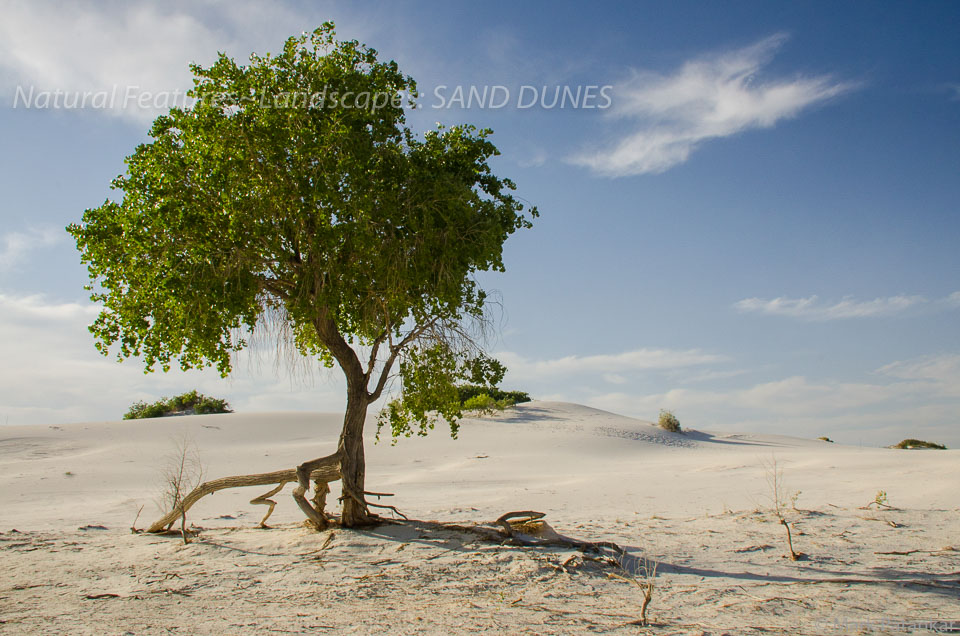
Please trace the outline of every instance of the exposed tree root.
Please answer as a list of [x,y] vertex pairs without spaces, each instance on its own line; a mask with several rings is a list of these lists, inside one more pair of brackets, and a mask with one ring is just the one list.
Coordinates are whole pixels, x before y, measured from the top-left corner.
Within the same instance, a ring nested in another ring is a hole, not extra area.
[[[389,505],[370,502],[364,499],[365,506],[371,506],[390,510],[405,520],[409,520],[407,516],[398,510],[396,507]],[[393,493],[382,493],[365,491],[363,495],[377,496],[375,497],[393,496]]]
[[614,542],[588,542],[576,540],[557,533],[545,522],[540,521],[546,514],[534,511],[515,511],[506,513],[497,519],[496,523],[506,531],[508,537],[514,541],[523,545],[549,545],[574,548],[583,551],[602,553],[604,548],[615,551],[620,558],[627,554],[626,550]]
[[[323,509],[325,502],[326,495],[329,491],[327,484],[340,478],[340,466],[341,458],[340,453],[336,452],[330,455],[305,462],[296,468],[295,473],[297,484],[292,494],[295,500],[310,522],[319,530],[325,529],[330,525]],[[305,494],[310,488],[310,479],[316,481],[316,493],[314,497],[315,508],[306,498]],[[318,474],[325,470],[334,470],[334,478],[328,478]]]
[[279,492],[288,482],[286,481],[281,481],[277,486],[266,493],[255,498],[249,501],[251,504],[260,505],[267,505],[270,507],[258,525],[262,528],[268,528],[266,522],[273,512],[277,502],[268,498]]
[[[305,463],[298,468],[258,474],[225,477],[203,483],[192,491],[172,510],[156,521],[146,531],[150,533],[159,533],[169,527],[179,518],[183,517],[192,506],[203,497],[221,490],[230,488],[271,485],[282,485],[288,482],[298,481],[298,487],[294,492],[294,498],[311,521],[319,527],[326,527],[327,523],[326,518],[322,511],[318,512],[303,496],[309,486],[309,479],[325,484],[340,479],[339,455],[335,454]],[[265,522],[272,512],[275,503],[266,498],[279,491],[279,487],[252,502],[272,506],[261,523]],[[300,473],[304,465],[309,468],[302,480]]]

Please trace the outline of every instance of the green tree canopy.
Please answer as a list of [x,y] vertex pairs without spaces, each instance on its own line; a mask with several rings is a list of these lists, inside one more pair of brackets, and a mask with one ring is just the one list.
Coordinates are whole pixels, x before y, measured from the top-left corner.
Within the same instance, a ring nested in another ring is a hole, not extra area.
[[483,318],[487,297],[474,278],[476,271],[504,271],[502,244],[515,230],[531,226],[510,180],[493,175],[487,160],[499,153],[488,139],[490,132],[469,126],[441,127],[417,137],[406,125],[404,114],[417,85],[392,62],[379,62],[375,51],[354,41],[338,42],[329,22],[310,34],[288,39],[279,55],[252,55],[244,66],[222,54],[209,69],[194,64],[193,105],[156,118],[146,142],[127,158],[127,171],[111,184],[123,197],[84,212],[82,223],[68,226],[91,276],[92,299],[104,308],[90,329],[105,356],[114,348],[119,359],[142,355],[147,370],[212,366],[225,376],[231,371],[231,355],[247,346],[249,337],[268,317],[284,330],[301,353],[341,367],[347,380],[347,410],[337,458],[352,505],[343,504],[345,523],[364,519],[362,431],[367,406],[382,395],[390,378],[399,375],[398,394],[384,416],[395,436],[426,431],[439,413],[455,428],[459,410],[456,382],[497,383],[504,370],[484,355],[470,326]]

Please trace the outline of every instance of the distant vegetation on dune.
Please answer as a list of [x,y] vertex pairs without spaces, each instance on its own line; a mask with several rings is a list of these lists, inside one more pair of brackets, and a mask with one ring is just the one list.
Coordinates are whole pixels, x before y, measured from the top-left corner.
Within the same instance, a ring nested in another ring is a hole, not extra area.
[[946,450],[946,446],[931,442],[914,439],[905,439],[890,448],[899,449],[931,449]]
[[488,387],[477,385],[462,385],[457,387],[460,402],[463,410],[480,414],[491,414],[496,411],[501,411],[516,404],[532,401],[528,393],[520,391],[504,391],[495,387]]
[[470,399],[481,395],[485,395],[496,401],[506,400],[513,404],[523,403],[531,401],[529,394],[521,391],[504,391],[495,387],[487,387],[476,385],[462,385],[457,387],[461,404],[465,404]]
[[174,415],[226,413],[233,412],[225,400],[207,397],[194,390],[171,398],[162,397],[159,401],[150,404],[140,401],[134,403],[122,419],[141,419],[162,417]]
[[663,429],[671,432],[682,433],[681,427],[678,418],[670,411],[661,409],[658,421],[658,426]]

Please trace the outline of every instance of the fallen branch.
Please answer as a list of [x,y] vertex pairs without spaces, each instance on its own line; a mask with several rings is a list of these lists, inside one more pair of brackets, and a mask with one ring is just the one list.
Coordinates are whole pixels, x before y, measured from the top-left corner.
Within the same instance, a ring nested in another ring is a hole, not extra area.
[[951,552],[956,551],[952,549],[930,550],[914,549],[916,550],[900,551],[894,551],[874,552],[875,555],[889,555],[904,556],[916,553],[933,554],[944,552]]
[[808,579],[792,581],[771,581],[757,585],[756,587],[771,585],[798,585],[821,584],[872,584],[887,585],[891,584],[923,586],[944,589],[959,590],[960,586],[952,580],[908,579],[875,579],[853,578],[821,578],[817,579]]
[[872,501],[864,506],[858,507],[859,510],[872,510],[871,506],[877,506],[878,510],[898,511],[902,511],[902,509],[890,505],[879,501]]

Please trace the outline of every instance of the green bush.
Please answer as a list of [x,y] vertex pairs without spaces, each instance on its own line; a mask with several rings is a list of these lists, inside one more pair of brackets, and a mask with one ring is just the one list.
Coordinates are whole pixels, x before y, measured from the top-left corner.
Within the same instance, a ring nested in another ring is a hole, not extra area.
[[661,409],[658,421],[658,426],[663,429],[672,432],[681,433],[681,427],[678,419],[671,411],[667,410]]
[[905,439],[891,447],[898,449],[933,449],[946,450],[946,446],[940,444],[914,439]]
[[462,385],[457,387],[459,395],[459,399],[464,408],[468,408],[467,403],[470,399],[482,395],[484,395],[498,402],[504,402],[506,406],[532,401],[530,397],[526,392],[518,391],[504,391],[494,387],[487,387],[476,385]]
[[507,398],[496,400],[488,394],[482,393],[469,398],[463,403],[462,407],[464,411],[474,412],[480,415],[490,415],[497,411],[502,411],[515,403]]
[[140,401],[134,403],[122,419],[143,419],[160,417],[192,410],[193,414],[232,413],[228,403],[224,400],[207,397],[194,390],[171,398],[162,397],[159,401],[150,404]]

